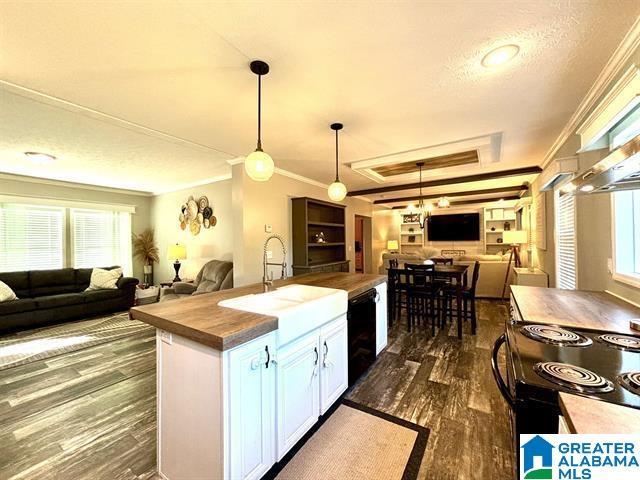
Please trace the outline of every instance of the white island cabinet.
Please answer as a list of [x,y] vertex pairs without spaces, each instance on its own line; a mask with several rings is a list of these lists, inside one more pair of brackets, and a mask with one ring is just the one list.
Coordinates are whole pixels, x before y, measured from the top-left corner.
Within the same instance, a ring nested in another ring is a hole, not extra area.
[[[275,433],[276,369],[272,359],[276,351],[275,331],[233,349],[222,352],[176,335],[170,336],[160,330],[157,335],[158,401],[158,469],[161,476],[169,480],[204,479],[259,479],[275,462]],[[166,337],[171,337],[171,344],[164,341]]]
[[388,322],[387,291],[387,283],[386,282],[376,286],[376,344],[376,356],[387,346],[388,330],[387,332]]

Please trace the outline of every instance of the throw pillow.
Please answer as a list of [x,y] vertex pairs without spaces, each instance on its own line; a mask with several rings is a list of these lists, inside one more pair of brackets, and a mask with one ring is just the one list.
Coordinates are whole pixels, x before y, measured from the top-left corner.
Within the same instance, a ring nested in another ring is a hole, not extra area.
[[0,281],[0,303],[2,302],[14,300],[18,299],[13,290],[6,284],[4,282]]
[[89,287],[85,291],[104,289],[115,289],[117,288],[116,284],[118,280],[122,275],[122,268],[117,267],[111,270],[107,270],[98,268],[93,268]]

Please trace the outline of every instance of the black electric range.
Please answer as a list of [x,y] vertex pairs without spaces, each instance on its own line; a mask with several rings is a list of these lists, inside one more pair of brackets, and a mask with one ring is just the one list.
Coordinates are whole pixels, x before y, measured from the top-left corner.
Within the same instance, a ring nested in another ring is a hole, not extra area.
[[[558,433],[560,409],[558,397],[559,391],[640,409],[640,336],[619,335],[592,330],[533,324],[511,320],[506,323],[505,333],[493,344],[492,363],[494,377],[503,396],[511,408],[511,419],[515,453],[519,454],[519,433]],[[506,345],[506,379],[502,375],[498,367],[498,353],[502,344]]]

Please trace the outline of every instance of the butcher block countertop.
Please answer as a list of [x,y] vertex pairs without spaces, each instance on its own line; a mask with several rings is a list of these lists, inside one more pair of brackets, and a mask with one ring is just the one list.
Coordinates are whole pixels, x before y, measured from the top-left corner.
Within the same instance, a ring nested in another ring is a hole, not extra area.
[[[192,296],[181,299],[135,307],[130,310],[130,317],[150,324],[158,328],[189,339],[219,350],[227,350],[278,329],[278,321],[276,317],[254,313],[218,306],[220,301],[250,294],[263,293],[263,284],[259,283],[222,291]],[[279,287],[292,284],[298,284],[346,290],[350,299],[386,281],[386,276],[370,274],[328,273],[312,273],[297,276],[284,280],[274,280],[274,286]]]
[[640,430],[640,410],[606,402],[560,392],[560,405],[564,418],[571,433],[586,434],[637,434]]
[[527,322],[542,324],[547,324],[612,332],[639,336],[640,332],[630,328],[629,319],[640,318],[640,309],[616,297],[605,292],[569,290],[515,285],[511,287],[512,294],[522,319]]

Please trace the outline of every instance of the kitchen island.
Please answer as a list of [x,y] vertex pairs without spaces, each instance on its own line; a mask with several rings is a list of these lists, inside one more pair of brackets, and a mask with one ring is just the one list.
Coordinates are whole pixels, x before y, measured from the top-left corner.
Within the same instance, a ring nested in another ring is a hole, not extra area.
[[157,327],[158,470],[161,477],[171,480],[190,479],[259,479],[286,454],[339,398],[348,386],[348,301],[375,288],[375,349],[374,356],[386,345],[387,333],[386,276],[340,273],[314,273],[274,282],[275,290],[264,294],[262,283],[130,309],[131,317]]
[[530,323],[589,329],[631,335],[640,335],[638,331],[631,329],[629,320],[640,318],[640,308],[633,305],[605,292],[572,290],[511,285],[511,316],[517,321],[525,321]]
[[560,407],[569,433],[580,434],[637,434],[640,430],[640,410],[566,393],[559,393]]

